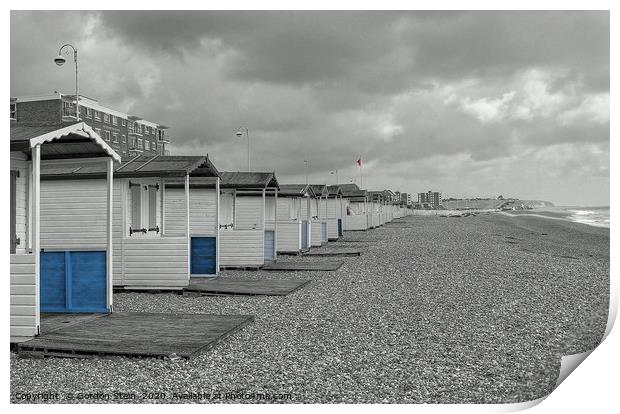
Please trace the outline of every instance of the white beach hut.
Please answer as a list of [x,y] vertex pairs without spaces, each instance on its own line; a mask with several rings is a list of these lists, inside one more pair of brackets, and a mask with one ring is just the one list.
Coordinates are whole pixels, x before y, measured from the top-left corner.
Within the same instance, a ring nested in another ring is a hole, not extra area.
[[378,191],[368,191],[369,215],[369,228],[376,228],[381,226],[384,222],[383,217],[384,217],[383,210],[383,196],[382,192]]
[[365,230],[369,229],[370,219],[367,190],[360,190],[356,184],[341,184],[340,187],[343,193],[343,198],[345,206],[344,225],[344,230],[348,231]]
[[301,251],[307,251],[310,247],[310,214],[309,203],[314,194],[308,184],[281,184],[278,192],[277,205],[277,224],[278,228],[277,249],[278,253],[290,253],[297,254]]
[[309,186],[311,187],[313,193],[311,214],[314,218],[312,222],[312,227],[311,246],[320,246],[328,242],[328,231],[327,208],[327,202],[329,193],[326,185],[318,184],[314,184]]
[[[277,215],[277,200],[279,186],[274,172],[221,172],[220,207],[220,262],[222,267],[235,268],[261,268],[266,262],[275,261],[277,257],[278,223],[276,219]],[[270,197],[274,201],[267,201]]]
[[[10,341],[17,342],[27,340],[40,333],[40,312],[110,312],[113,306],[112,293],[112,233],[111,229],[112,207],[113,163],[121,159],[87,124],[78,123],[47,126],[32,126],[13,124],[10,129],[10,228],[11,234],[10,257]],[[41,183],[41,166],[62,164],[66,159],[77,160],[85,167],[102,166],[105,175],[102,179],[85,181],[71,190],[48,183]]]
[[343,200],[343,193],[341,188],[337,185],[327,186],[328,191],[327,206],[327,216],[328,238],[330,240],[336,240],[343,235],[343,213],[344,209]]
[[[114,287],[134,290],[153,289],[182,289],[188,285],[190,276],[215,276],[219,269],[217,249],[218,235],[218,223],[217,219],[219,180],[217,171],[206,156],[154,156],[139,155],[123,163],[114,170],[114,194],[112,230],[114,241],[113,259],[114,263]],[[51,182],[70,188],[87,179],[94,179],[101,176],[103,170],[96,168],[83,168],[69,161],[59,167],[42,169],[42,177]]]

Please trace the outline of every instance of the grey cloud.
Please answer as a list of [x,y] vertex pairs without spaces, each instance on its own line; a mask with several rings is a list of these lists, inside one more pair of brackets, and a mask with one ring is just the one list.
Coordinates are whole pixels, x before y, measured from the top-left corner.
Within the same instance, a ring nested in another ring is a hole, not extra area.
[[[525,121],[508,117],[488,124],[463,111],[458,102],[445,103],[442,88],[475,78],[477,85],[458,97],[497,99],[512,89],[518,75],[532,68],[554,74],[547,85],[549,94],[575,90],[568,105],[577,106],[588,94],[609,91],[609,12],[301,12],[97,11],[93,12],[11,12],[11,93],[15,95],[48,93],[54,90],[72,91],[72,79],[66,70],[58,70],[50,60],[62,42],[74,42],[81,47],[82,93],[99,99],[105,105],[134,113],[170,126],[176,152],[209,152],[218,168],[237,169],[245,167],[245,142],[233,136],[239,125],[250,127],[255,167],[276,171],[283,181],[304,179],[303,159],[311,159],[310,175],[315,179],[330,180],[329,170],[339,169],[346,178],[356,176],[355,159],[361,155],[374,170],[368,184],[386,187],[398,181],[406,192],[433,185],[455,188],[460,179],[463,186],[482,193],[499,182],[479,178],[488,169],[512,171],[519,168],[511,159],[522,150],[535,154],[557,145],[603,150],[548,166],[560,177],[580,159],[605,165],[605,150],[609,145],[609,123],[594,122],[586,117],[575,123],[562,124],[554,114]],[[505,194],[524,190],[531,176],[504,175]],[[544,187],[556,192],[548,197],[569,197],[571,185],[586,178],[573,178],[562,185]],[[155,70],[159,76],[146,94],[141,87],[141,70]],[[394,128],[394,136],[382,138],[381,127]],[[604,176],[605,167],[591,169]],[[609,198],[608,191],[598,194],[602,200]],[[445,164],[433,165],[435,159],[445,159]]]

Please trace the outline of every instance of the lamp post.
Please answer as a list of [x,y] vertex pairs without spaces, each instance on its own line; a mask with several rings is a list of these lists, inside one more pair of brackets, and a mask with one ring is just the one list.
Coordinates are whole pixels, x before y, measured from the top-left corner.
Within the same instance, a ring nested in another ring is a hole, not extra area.
[[69,48],[73,51],[73,55],[75,66],[75,88],[76,110],[76,120],[80,120],[79,94],[78,71],[78,51],[73,45],[69,44],[65,44],[60,47],[57,57],[53,61],[59,66],[63,66],[67,59],[63,55],[63,49],[69,49]]
[[249,173],[250,171],[250,148],[249,129],[246,127],[240,127],[236,133],[236,137],[241,137],[245,134],[247,138],[247,169]]
[[338,171],[337,169],[333,171],[330,171],[330,174],[335,175],[336,179],[336,185],[337,185],[339,181],[338,175]]
[[310,162],[309,160],[304,160],[306,176],[306,185],[309,184],[308,175],[309,166]]

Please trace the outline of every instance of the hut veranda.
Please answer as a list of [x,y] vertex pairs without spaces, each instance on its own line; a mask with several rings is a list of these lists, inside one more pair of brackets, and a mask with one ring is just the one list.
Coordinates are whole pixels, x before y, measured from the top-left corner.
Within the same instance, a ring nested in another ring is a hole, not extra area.
[[[310,246],[310,224],[311,219],[309,206],[310,200],[315,195],[309,185],[305,184],[281,184],[277,200],[277,225],[278,229],[277,246],[278,253],[282,253],[297,254],[309,250]],[[303,204],[306,208],[301,208]]]
[[277,202],[279,185],[274,172],[221,172],[220,214],[220,263],[222,267],[233,268],[259,268],[267,262],[276,260],[277,254]]
[[[114,162],[120,162],[120,156],[110,148],[92,128],[81,122],[70,124],[43,126],[10,125],[10,228],[11,234],[10,257],[10,342],[21,342],[39,334],[41,312],[110,312],[113,306],[112,283],[112,193]],[[104,171],[103,175],[91,179],[60,182],[41,181],[41,168],[61,168],[66,162],[77,163],[85,170],[94,169]]]

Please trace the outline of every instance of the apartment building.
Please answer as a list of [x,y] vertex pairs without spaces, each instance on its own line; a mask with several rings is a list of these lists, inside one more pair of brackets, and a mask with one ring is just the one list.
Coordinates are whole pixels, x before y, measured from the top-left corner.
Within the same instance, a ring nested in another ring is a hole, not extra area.
[[83,121],[93,128],[122,158],[127,159],[141,154],[146,155],[169,155],[168,147],[170,142],[166,134],[167,126],[100,105],[97,100],[80,95],[79,100],[80,114],[76,116],[76,96],[57,93],[49,95],[11,97],[10,102],[10,117],[11,123],[21,123],[31,125],[52,125],[79,120]]
[[434,209],[438,208],[441,204],[442,200],[441,193],[428,190],[426,193],[418,193],[418,205],[422,206],[422,208],[430,208]]

